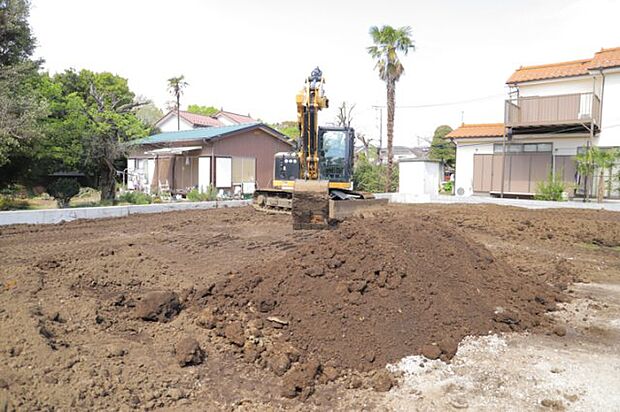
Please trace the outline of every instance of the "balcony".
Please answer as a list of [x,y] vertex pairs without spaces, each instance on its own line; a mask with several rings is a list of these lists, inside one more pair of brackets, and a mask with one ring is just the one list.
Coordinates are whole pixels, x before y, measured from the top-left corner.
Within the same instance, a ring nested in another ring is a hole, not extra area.
[[[588,129],[592,123],[596,129],[600,126],[600,98],[592,93],[575,93],[560,95],[521,97],[505,101],[505,123],[507,127],[511,127],[517,133],[522,129],[537,129],[547,131],[559,130],[575,130],[581,128]],[[567,129],[566,126],[576,126],[576,128]]]

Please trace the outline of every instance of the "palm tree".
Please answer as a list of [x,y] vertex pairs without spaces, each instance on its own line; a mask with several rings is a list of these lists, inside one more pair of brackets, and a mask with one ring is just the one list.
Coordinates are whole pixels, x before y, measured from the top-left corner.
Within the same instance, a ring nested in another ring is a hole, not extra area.
[[584,152],[577,154],[577,171],[583,176],[585,181],[584,190],[584,203],[588,196],[588,192],[587,177],[593,177],[598,167],[599,173],[599,177],[597,197],[597,202],[602,203],[604,196],[605,183],[604,174],[605,170],[612,168],[619,157],[620,153],[614,149],[601,150],[599,147],[589,147]]
[[404,67],[399,58],[399,52],[406,56],[410,48],[414,48],[413,41],[411,38],[411,27],[407,26],[396,28],[386,25],[380,28],[376,26],[372,26],[369,31],[374,44],[366,49],[375,61],[375,69],[378,70],[380,78],[386,83],[387,95],[387,168],[386,191],[390,191],[392,179],[393,159],[393,136],[395,104],[395,89],[396,83],[400,78],[404,71]]
[[611,169],[615,164],[619,156],[619,154],[615,149],[601,150],[597,148],[596,152],[594,153],[593,158],[594,162],[599,169],[599,177],[597,197],[597,202],[602,204],[605,190],[605,181],[604,176],[605,170]]
[[175,77],[168,79],[168,91],[174,96],[176,100],[177,122],[178,130],[180,130],[180,98],[183,93],[183,90],[189,85],[184,79],[184,75],[180,75],[182,76]]

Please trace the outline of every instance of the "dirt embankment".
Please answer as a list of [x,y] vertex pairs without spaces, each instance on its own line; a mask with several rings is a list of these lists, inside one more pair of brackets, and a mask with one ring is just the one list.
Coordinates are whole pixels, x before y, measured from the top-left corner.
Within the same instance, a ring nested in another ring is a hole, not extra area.
[[[305,399],[315,391],[302,408],[330,409],[347,388],[371,387],[387,391],[393,382],[382,370],[385,364],[415,353],[449,360],[462,336],[499,331],[552,328],[544,313],[565,297],[561,289],[573,280],[588,275],[588,255],[617,252],[620,219],[616,214],[587,211],[535,211],[487,206],[396,207],[376,216],[349,220],[330,231],[292,231],[289,215],[263,215],[250,209],[196,211],[44,226],[0,227],[0,364],[0,400],[18,409],[89,409],[181,407],[200,409],[247,405],[251,409],[299,407],[298,402],[281,396]],[[345,409],[361,408],[363,404],[347,405]],[[596,274],[615,269],[603,267]]]
[[337,229],[313,234],[312,238],[275,260],[250,266],[198,293],[198,298],[217,333],[227,338],[251,361],[284,375],[284,394],[294,393],[294,385],[287,381],[288,373],[294,374],[294,365],[319,364],[315,377],[320,378],[321,369],[331,377],[350,370],[365,372],[378,369],[407,355],[422,353],[429,357],[449,360],[455,353],[458,342],[466,335],[481,335],[497,331],[523,330],[548,325],[549,321],[543,314],[553,309],[562,296],[559,289],[535,277],[522,277],[505,263],[496,259],[485,247],[445,225],[429,218],[388,211],[366,219],[356,218],[341,223]]

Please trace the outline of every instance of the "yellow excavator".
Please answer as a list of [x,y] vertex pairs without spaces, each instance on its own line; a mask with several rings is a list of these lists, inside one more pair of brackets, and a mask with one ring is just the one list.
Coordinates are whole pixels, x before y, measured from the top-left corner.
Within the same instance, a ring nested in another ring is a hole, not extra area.
[[355,134],[353,128],[341,127],[318,127],[318,111],[328,107],[329,102],[324,93],[323,86],[325,82],[321,71],[317,66],[306,80],[305,86],[296,96],[298,123],[300,135],[296,152],[283,152],[275,154],[273,189],[259,189],[254,192],[253,201],[256,208],[266,210],[291,211],[294,229],[327,229],[333,221],[367,210],[381,208],[387,203],[387,199],[375,199],[372,194],[354,191],[352,185]]

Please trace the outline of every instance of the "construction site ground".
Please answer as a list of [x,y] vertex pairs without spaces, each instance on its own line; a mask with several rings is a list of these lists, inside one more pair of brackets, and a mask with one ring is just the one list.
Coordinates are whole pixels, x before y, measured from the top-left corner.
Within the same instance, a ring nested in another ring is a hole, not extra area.
[[562,209],[531,210],[491,205],[405,205],[347,220],[328,231],[292,231],[290,215],[260,213],[250,207],[166,213],[48,225],[0,226],[0,410],[456,410],[620,410],[620,212]]

